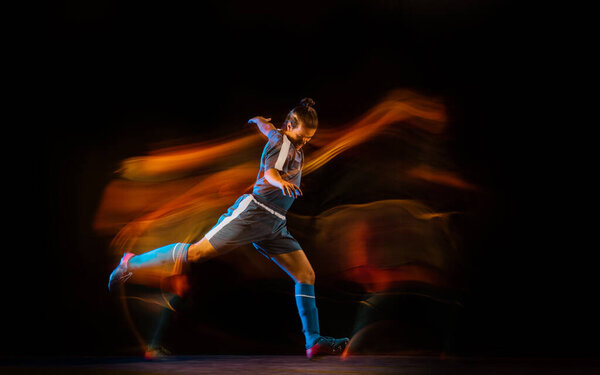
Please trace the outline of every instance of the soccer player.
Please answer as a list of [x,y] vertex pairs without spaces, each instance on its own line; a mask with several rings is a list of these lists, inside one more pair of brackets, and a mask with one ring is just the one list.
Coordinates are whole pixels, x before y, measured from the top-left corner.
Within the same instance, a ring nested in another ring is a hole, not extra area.
[[319,355],[340,355],[348,343],[348,338],[337,339],[320,335],[319,321],[314,292],[315,275],[312,267],[300,245],[288,231],[286,224],[286,214],[297,196],[301,196],[300,182],[304,163],[303,146],[311,140],[318,127],[318,121],[313,99],[305,98],[289,112],[281,129],[275,128],[268,118],[258,116],[250,120],[268,140],[261,157],[261,165],[252,193],[242,195],[219,219],[215,226],[198,242],[193,244],[175,243],[141,254],[125,253],[119,264],[109,277],[109,289],[126,282],[138,283],[160,287],[165,278],[182,273],[184,263],[205,261],[240,246],[252,243],[257,250],[268,257],[288,273],[295,283],[295,298],[306,342],[306,353],[308,358]]

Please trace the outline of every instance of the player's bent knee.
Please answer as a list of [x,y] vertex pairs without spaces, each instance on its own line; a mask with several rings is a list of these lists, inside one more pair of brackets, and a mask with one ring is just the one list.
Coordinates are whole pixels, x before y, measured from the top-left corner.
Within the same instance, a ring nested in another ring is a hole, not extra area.
[[314,285],[315,281],[315,275],[314,271],[312,269],[305,271],[297,275],[296,280],[297,283]]
[[199,262],[210,259],[218,254],[214,247],[210,243],[206,238],[201,239],[203,240],[189,246],[187,257],[188,262]]

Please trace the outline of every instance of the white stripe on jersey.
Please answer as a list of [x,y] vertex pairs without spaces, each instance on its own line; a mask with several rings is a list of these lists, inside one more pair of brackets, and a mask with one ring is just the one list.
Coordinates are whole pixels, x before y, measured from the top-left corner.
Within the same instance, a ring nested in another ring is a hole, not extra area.
[[290,141],[284,133],[283,138],[283,143],[279,153],[278,158],[275,164],[275,169],[280,170],[278,171],[283,171],[283,168],[285,160],[286,160],[289,153],[290,144],[291,142]]

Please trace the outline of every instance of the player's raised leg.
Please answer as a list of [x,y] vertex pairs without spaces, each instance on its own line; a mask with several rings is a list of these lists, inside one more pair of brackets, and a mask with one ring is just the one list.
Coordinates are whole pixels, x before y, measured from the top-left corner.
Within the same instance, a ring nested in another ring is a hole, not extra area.
[[316,305],[315,292],[314,293],[315,273],[303,250],[297,250],[292,252],[283,254],[272,254],[271,259],[290,275],[295,282],[295,297],[298,310],[301,320],[306,342],[306,351],[308,359],[314,356],[330,354],[335,355],[341,354],[349,341],[349,338],[335,339],[331,337],[321,336],[320,332],[318,312]]
[[127,283],[139,284],[152,287],[163,288],[165,280],[171,277],[182,273],[185,263],[190,262],[198,262],[207,260],[219,254],[205,237],[202,240],[194,244],[177,243],[171,244],[137,255],[130,253],[126,253],[117,267],[110,275],[108,287],[110,291],[117,285]]
[[255,228],[250,230],[250,221],[257,211],[254,199],[251,195],[244,194],[220,217],[216,225],[206,233],[203,239],[194,244],[176,243],[164,246],[142,254],[137,255],[126,253],[118,266],[111,274],[109,280],[109,289],[118,284],[131,283],[142,284],[148,286],[162,288],[165,281],[172,276],[181,274],[186,262],[201,262],[207,260],[241,245],[260,239],[263,233]]

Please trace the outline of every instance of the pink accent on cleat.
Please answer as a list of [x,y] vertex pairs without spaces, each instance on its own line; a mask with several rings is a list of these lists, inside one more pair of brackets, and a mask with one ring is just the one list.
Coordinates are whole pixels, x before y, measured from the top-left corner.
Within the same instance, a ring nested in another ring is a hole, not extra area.
[[316,356],[327,355],[341,355],[349,342],[349,338],[336,339],[329,337],[325,337],[321,336],[315,343],[312,347],[306,350],[306,354],[309,360]]

